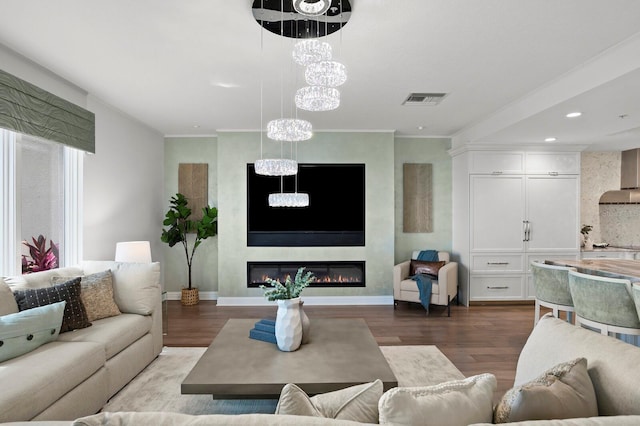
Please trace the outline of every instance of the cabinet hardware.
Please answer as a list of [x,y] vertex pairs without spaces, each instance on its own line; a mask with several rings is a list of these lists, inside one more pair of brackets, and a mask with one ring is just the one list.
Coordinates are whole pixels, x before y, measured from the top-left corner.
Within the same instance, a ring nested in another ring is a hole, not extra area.
[[554,171],[550,172],[547,173],[551,176],[558,176],[559,174],[558,172]]
[[510,287],[508,286],[487,286],[487,289],[507,289]]
[[526,242],[530,241],[530,222],[526,220],[523,221],[523,226],[524,236],[523,241]]
[[490,174],[495,175],[501,175],[504,173],[501,171],[494,171]]
[[487,265],[507,265],[510,263],[508,262],[487,262]]

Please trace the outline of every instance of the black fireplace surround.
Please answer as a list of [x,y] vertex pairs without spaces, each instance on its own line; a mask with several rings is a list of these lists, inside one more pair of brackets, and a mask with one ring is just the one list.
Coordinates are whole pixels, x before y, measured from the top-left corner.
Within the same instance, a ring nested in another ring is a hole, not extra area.
[[309,287],[331,287],[335,288],[344,287],[365,287],[365,261],[302,261],[298,262],[294,261],[271,261],[265,262],[261,261],[259,262],[247,262],[247,288],[255,288],[261,285],[271,286],[266,282],[266,278],[277,279],[283,284],[288,274],[293,279],[299,267],[306,267],[305,271],[311,271],[317,279]]

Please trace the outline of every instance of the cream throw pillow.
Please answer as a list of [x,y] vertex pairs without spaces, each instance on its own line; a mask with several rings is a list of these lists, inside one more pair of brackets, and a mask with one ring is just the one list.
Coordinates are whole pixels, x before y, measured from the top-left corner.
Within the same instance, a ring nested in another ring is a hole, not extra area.
[[[112,272],[109,270],[99,272],[81,277],[81,299],[87,312],[87,317],[90,322],[97,320],[114,316],[120,315],[121,313],[114,300],[113,281]],[[68,278],[58,277],[54,277],[51,283],[56,284],[70,279]]]
[[393,388],[383,394],[379,402],[379,424],[435,426],[439,425],[454,426],[459,425],[464,426],[475,423],[490,423],[493,415],[493,394],[497,387],[497,382],[494,374],[483,374],[460,380],[451,381],[432,386],[416,387],[403,387]]
[[19,312],[19,309],[11,288],[8,286],[2,278],[0,278],[0,316],[11,314]]
[[494,423],[502,423],[532,420],[561,419],[598,416],[597,402],[595,392],[587,370],[587,360],[583,358],[578,358],[571,361],[560,364],[545,372],[535,380],[507,391],[496,407],[494,418]]
[[349,420],[364,423],[378,423],[378,401],[383,393],[383,385],[380,379],[376,381],[310,397],[301,389],[294,384],[288,384],[283,387],[276,409],[275,414],[283,414],[330,418],[334,419]]

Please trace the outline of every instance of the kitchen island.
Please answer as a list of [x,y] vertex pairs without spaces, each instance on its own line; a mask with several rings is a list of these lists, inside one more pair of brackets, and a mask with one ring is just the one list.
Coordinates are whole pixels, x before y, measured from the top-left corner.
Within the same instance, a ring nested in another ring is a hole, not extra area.
[[616,259],[584,259],[582,260],[568,259],[566,260],[556,260],[544,261],[546,263],[554,265],[574,267],[581,273],[627,279],[633,282],[640,282],[640,260]]

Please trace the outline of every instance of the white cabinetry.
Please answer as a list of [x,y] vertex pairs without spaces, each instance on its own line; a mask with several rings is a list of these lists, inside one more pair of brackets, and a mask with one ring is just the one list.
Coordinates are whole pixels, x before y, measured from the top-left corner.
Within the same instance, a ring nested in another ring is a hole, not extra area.
[[468,250],[469,296],[470,301],[521,300],[534,298],[529,265],[532,260],[561,259],[577,259],[579,255],[579,153],[527,152],[473,152],[468,152],[469,224]]

